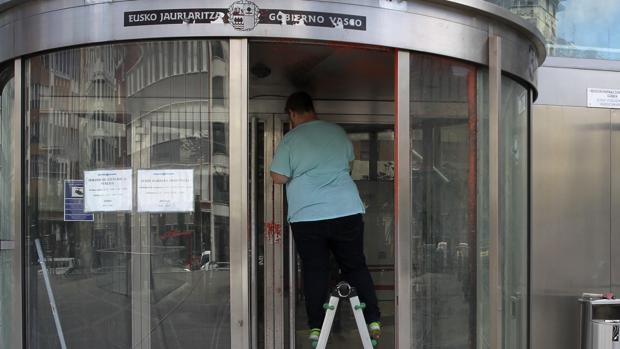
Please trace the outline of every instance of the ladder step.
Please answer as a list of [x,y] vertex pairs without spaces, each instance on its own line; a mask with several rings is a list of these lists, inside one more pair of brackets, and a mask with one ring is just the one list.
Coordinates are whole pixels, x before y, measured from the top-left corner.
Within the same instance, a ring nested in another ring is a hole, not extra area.
[[311,346],[315,349],[326,349],[328,339],[336,312],[340,299],[348,299],[353,313],[358,331],[361,338],[364,349],[374,349],[377,345],[377,341],[370,337],[368,329],[365,321],[363,312],[358,311],[366,308],[366,304],[359,301],[359,298],[354,288],[345,282],[339,283],[331,294],[329,302],[323,305],[324,310],[332,310],[325,313],[325,316],[318,341],[313,341]]

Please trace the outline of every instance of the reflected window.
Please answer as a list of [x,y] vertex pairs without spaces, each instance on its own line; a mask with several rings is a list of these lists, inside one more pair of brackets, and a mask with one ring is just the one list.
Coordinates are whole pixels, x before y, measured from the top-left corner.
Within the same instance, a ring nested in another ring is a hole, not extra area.
[[211,44],[212,56],[215,58],[224,59],[225,57],[224,52],[224,48],[220,41],[212,41]]
[[212,128],[213,126],[213,154],[225,154],[227,147],[227,125],[223,123],[219,122],[214,122]]
[[221,76],[215,76],[213,79],[213,94],[214,104],[220,106],[222,106],[225,101],[225,94],[226,96],[225,87],[226,89],[224,78]]

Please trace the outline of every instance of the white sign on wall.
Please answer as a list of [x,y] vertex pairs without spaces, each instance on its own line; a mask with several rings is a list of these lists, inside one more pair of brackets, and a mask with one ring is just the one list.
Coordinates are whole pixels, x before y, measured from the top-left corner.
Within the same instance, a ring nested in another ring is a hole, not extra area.
[[609,108],[620,109],[620,90],[613,89],[587,88],[587,99],[588,107],[605,108]]
[[194,175],[192,169],[167,169],[165,170],[138,170],[138,186],[137,190],[138,198],[138,212],[194,212]]
[[85,212],[101,212],[132,211],[132,169],[126,170],[106,170],[84,171],[84,196]]

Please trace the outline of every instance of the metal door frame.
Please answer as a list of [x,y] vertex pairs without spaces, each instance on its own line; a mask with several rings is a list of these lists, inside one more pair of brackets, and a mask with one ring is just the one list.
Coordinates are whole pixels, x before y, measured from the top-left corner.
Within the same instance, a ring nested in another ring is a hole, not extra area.
[[410,53],[406,51],[396,51],[395,78],[395,157],[395,211],[396,233],[395,260],[395,283],[396,287],[395,322],[395,340],[396,348],[400,349],[411,348],[412,342],[411,333],[413,312],[412,303],[411,281],[412,265],[411,236],[412,205],[411,178],[411,164],[410,151],[411,147],[410,126]]
[[230,68],[229,73],[229,120],[230,171],[229,177],[230,189],[229,193],[230,199],[230,272],[231,348],[250,349],[250,315],[249,252],[249,207],[248,172],[249,166],[248,141],[248,40],[244,38],[238,39],[230,38],[229,45]]
[[12,329],[11,348],[21,349],[24,343],[23,314],[24,309],[23,304],[24,295],[22,286],[23,282],[22,276],[23,264],[23,241],[24,237],[22,227],[22,202],[24,181],[22,176],[23,152],[22,141],[25,134],[22,122],[23,118],[22,88],[23,80],[22,59],[16,59],[13,63],[13,68],[7,67],[8,71],[12,70],[12,78],[14,82],[13,108],[11,118],[11,132],[10,149],[13,155],[10,167],[6,169],[10,173],[9,177],[12,183],[9,195],[5,199],[9,200],[12,211],[10,216],[5,218],[12,220],[9,225],[13,233],[12,240],[6,240],[0,241],[0,253],[7,251],[12,251],[12,267],[8,272],[12,273],[13,283],[11,289],[13,301],[10,308]]
[[23,347],[24,340],[23,336],[24,332],[23,324],[24,296],[22,287],[23,283],[23,249],[24,233],[23,224],[27,224],[22,219],[23,197],[25,181],[22,172],[22,167],[24,163],[23,154],[23,139],[25,139],[25,134],[23,124],[23,111],[24,105],[22,100],[24,81],[23,74],[22,59],[16,59],[14,63],[14,87],[15,93],[12,120],[13,137],[12,141],[13,161],[12,165],[13,179],[16,185],[12,185],[11,202],[13,209],[13,221],[11,225],[15,233],[15,240],[13,258],[13,275],[14,283],[13,287],[14,303],[13,310],[14,322],[14,330],[13,347],[18,349]]
[[[283,244],[284,210],[284,190],[283,185],[276,185],[270,175],[270,167],[276,148],[283,136],[283,122],[276,114],[265,117],[258,117],[264,125],[263,140],[264,141],[263,158],[264,163],[263,170],[263,211],[264,265],[264,307],[263,311],[265,348],[283,349],[285,340],[284,335],[285,316],[284,311],[284,248]],[[256,259],[252,263],[257,263]]]
[[[284,330],[276,331],[276,322],[282,329],[284,325],[284,274],[283,265],[284,259],[283,236],[284,219],[283,212],[284,204],[283,199],[284,190],[282,185],[274,185],[269,169],[276,147],[283,135],[284,124],[281,117],[274,115],[269,116],[263,115],[252,115],[250,125],[251,158],[250,181],[250,202],[251,208],[250,241],[250,280],[251,348],[258,348],[258,323],[259,319],[258,306],[258,228],[258,214],[256,206],[258,202],[257,184],[258,178],[258,152],[257,148],[259,135],[263,140],[263,221],[264,275],[264,297],[263,301],[264,337],[267,347],[283,347]],[[258,135],[258,123],[263,125],[263,133]],[[280,297],[275,297],[275,288],[280,288]],[[277,302],[280,306],[281,311],[275,312]],[[277,268],[275,263],[277,259],[281,262]],[[272,194],[267,196],[266,192]],[[278,236],[276,241],[276,232]]]

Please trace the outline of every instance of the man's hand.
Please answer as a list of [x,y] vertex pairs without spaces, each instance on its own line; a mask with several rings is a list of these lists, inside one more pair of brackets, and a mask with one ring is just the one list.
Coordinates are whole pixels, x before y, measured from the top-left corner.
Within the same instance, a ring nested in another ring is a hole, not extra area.
[[289,177],[282,175],[272,171],[271,173],[271,177],[276,184],[284,184],[288,182],[289,178]]

